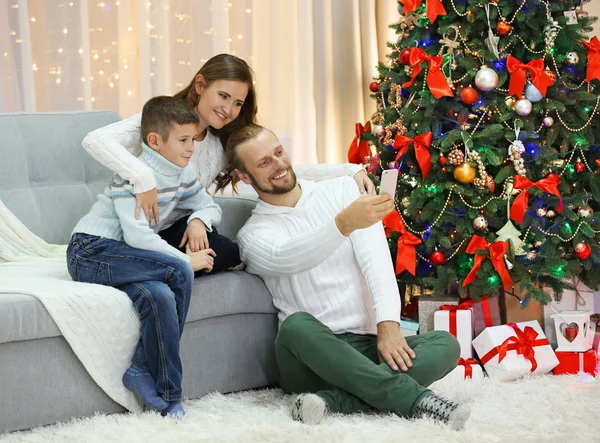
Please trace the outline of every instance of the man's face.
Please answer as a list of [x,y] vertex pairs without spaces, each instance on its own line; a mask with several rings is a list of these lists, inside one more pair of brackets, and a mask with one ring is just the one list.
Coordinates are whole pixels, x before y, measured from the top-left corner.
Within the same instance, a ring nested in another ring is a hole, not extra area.
[[180,167],[185,167],[187,166],[194,151],[194,138],[198,132],[198,126],[194,123],[182,125],[172,123],[167,141],[165,141],[157,134],[158,153],[172,163]]
[[297,183],[296,176],[292,168],[289,157],[287,153],[275,135],[271,132],[267,130],[263,130],[257,137],[244,143],[238,147],[238,154],[246,169],[245,173],[236,170],[237,174],[244,183],[251,184],[258,193],[281,195],[291,191],[295,188]]

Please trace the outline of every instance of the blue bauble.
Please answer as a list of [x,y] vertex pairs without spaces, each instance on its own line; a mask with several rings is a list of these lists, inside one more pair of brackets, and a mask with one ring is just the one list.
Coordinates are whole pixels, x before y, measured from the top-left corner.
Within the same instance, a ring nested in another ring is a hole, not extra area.
[[532,84],[530,83],[525,86],[524,93],[526,99],[533,103],[539,102],[540,101],[544,98],[540,91]]
[[403,9],[404,5],[401,3],[399,3],[398,6],[398,12],[399,14],[403,14]]

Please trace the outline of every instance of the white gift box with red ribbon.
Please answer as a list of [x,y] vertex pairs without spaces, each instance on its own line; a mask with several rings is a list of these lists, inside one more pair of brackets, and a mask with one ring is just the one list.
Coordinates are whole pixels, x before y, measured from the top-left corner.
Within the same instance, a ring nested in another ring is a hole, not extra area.
[[443,380],[450,380],[458,382],[461,380],[481,380],[484,376],[483,369],[476,360],[472,359],[468,359],[460,358],[457,367],[444,377]]
[[461,350],[460,357],[464,359],[469,359],[473,357],[472,347],[472,343],[474,331],[473,324],[473,314],[471,308],[474,302],[464,302],[458,305],[442,305],[434,314],[434,330],[445,331],[449,332],[456,337],[459,342]]
[[496,326],[487,328],[473,340],[473,346],[483,365],[489,377],[501,380],[510,380],[519,378],[529,373],[538,374],[544,374],[549,372],[558,365],[559,361],[537,321],[528,321],[509,325]]

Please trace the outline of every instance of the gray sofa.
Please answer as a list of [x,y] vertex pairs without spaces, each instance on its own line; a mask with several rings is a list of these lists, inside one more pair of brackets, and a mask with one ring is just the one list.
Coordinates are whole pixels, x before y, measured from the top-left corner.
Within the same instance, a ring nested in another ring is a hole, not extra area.
[[[85,135],[92,130],[121,119],[117,113],[106,111],[89,112],[16,114],[0,114],[0,198],[8,208],[36,234],[51,243],[66,244],[77,220],[85,214],[109,180],[110,172],[100,165],[83,150],[81,142]],[[101,390],[88,374],[41,303],[36,298],[21,294],[0,295],[0,432],[17,430],[92,415],[96,412],[111,413],[125,410]],[[233,272],[196,279],[181,349],[184,368],[184,397],[195,398],[212,391],[229,392],[271,385],[277,380],[273,345],[277,327],[277,316],[270,295],[261,279],[243,272]],[[256,202],[251,199],[235,198],[215,198],[223,210],[223,221],[218,229],[232,239],[250,214]]]

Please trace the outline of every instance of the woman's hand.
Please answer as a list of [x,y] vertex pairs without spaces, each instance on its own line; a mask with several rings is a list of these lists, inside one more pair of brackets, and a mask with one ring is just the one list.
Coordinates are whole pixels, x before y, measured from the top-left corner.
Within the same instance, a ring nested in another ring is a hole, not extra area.
[[375,195],[375,186],[368,176],[367,171],[363,170],[355,174],[354,178],[358,185],[360,193],[362,194],[366,193],[371,195]]
[[209,247],[209,242],[208,241],[206,227],[202,220],[195,218],[189,223],[187,228],[184,234],[180,245],[178,246],[181,248],[187,244],[191,252],[196,252],[210,248]]
[[159,223],[160,219],[158,208],[157,191],[158,189],[154,188],[150,190],[142,193],[136,194],[136,204],[135,215],[138,220],[140,216],[140,210],[144,210],[144,215],[150,225],[152,222],[153,217],[157,225]]

